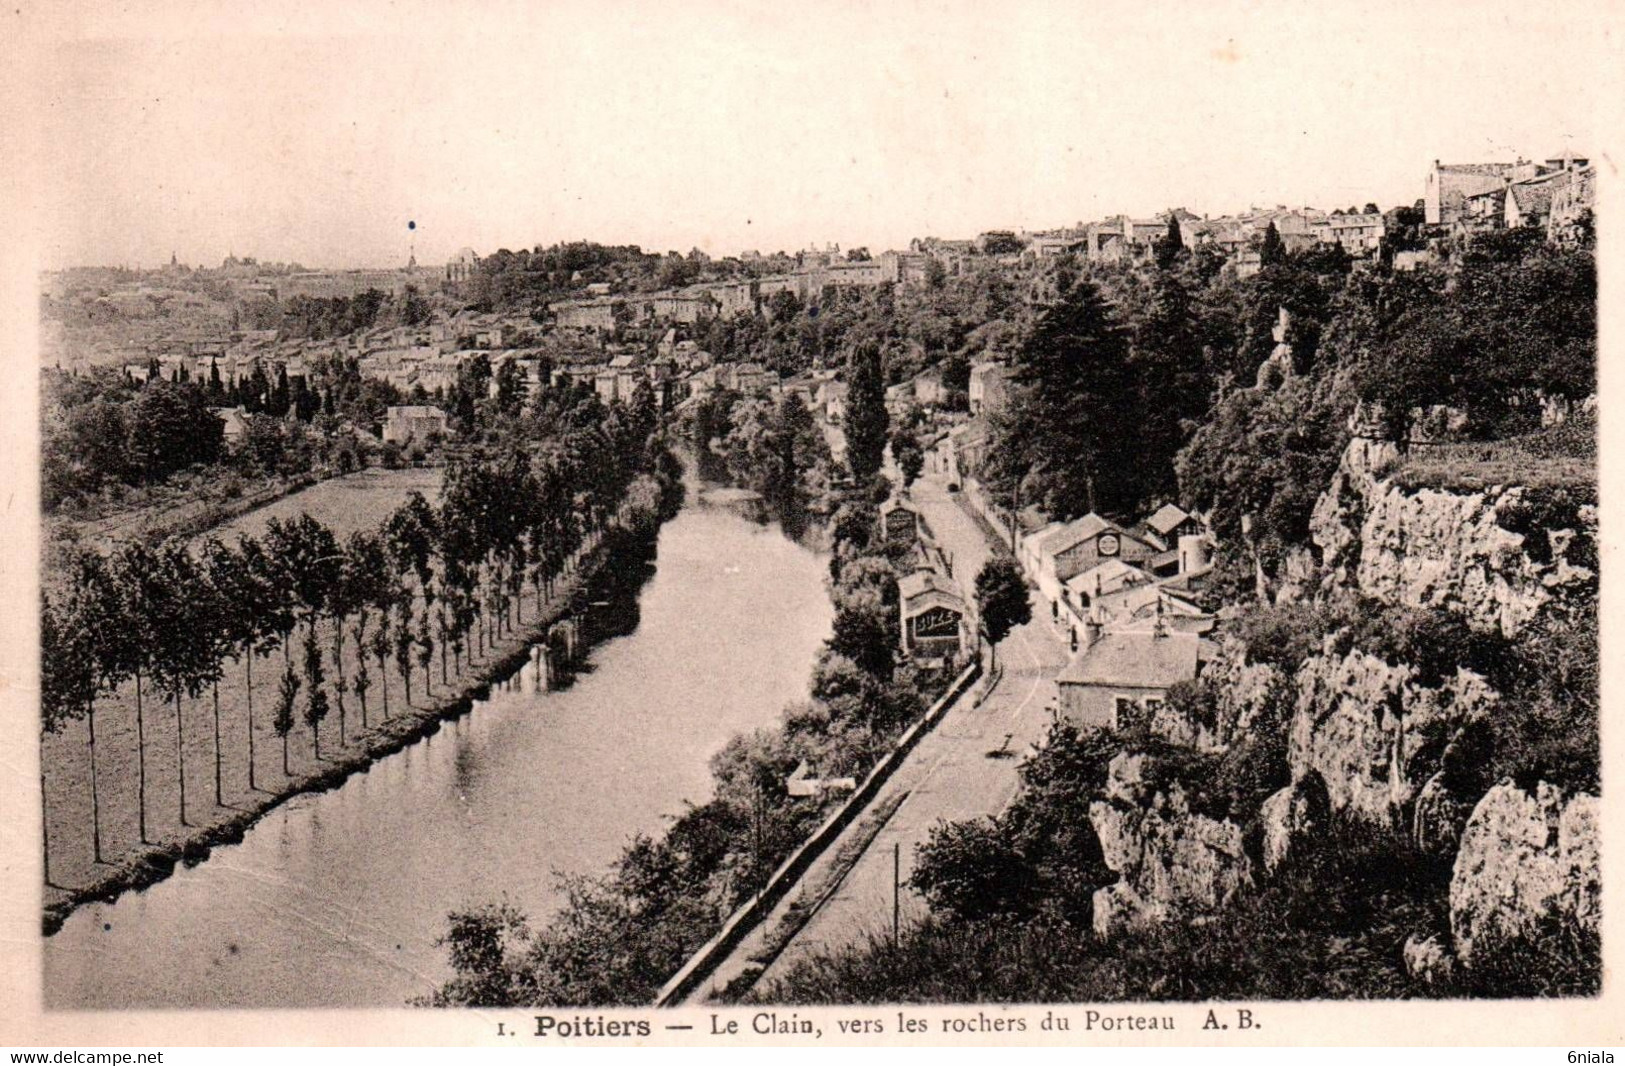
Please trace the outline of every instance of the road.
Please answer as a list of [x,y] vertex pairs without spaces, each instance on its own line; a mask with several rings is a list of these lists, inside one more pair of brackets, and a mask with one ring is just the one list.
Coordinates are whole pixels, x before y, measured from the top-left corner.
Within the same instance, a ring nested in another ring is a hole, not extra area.
[[[749,934],[687,1002],[702,1003],[747,971],[801,895],[826,895],[807,922],[764,971],[754,987],[764,991],[795,964],[818,953],[861,941],[867,934],[888,935],[892,919],[894,861],[900,862],[901,881],[906,882],[913,868],[915,850],[937,823],[993,815],[1003,810],[1017,790],[1019,757],[1047,731],[1056,692],[1054,678],[1068,658],[1067,647],[1034,593],[1034,621],[1013,631],[997,648],[1004,673],[979,706],[967,695],[924,737],[896,773],[759,926]],[[981,529],[946,491],[940,476],[917,481],[911,496],[953,562],[954,574],[968,590],[990,549]],[[844,877],[838,877],[837,856],[850,851],[900,795],[901,802]],[[904,925],[925,915],[926,904],[905,887],[900,890],[900,912]],[[989,757],[1001,748],[1013,754],[1008,757]]]

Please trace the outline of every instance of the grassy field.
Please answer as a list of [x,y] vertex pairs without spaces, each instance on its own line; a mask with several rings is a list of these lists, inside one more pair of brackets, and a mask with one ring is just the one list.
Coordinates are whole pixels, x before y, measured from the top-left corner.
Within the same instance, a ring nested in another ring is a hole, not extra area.
[[1562,424],[1518,437],[1489,442],[1466,442],[1413,448],[1391,472],[1395,481],[1407,489],[1427,488],[1455,492],[1479,492],[1496,485],[1549,489],[1591,489],[1594,494],[1597,476],[1595,415],[1582,415]]
[[437,502],[443,477],[441,468],[406,468],[396,470],[370,469],[327,480],[237,517],[216,527],[208,533],[230,543],[241,533],[260,538],[273,517],[287,522],[306,512],[330,528],[341,541],[355,531],[376,529],[413,491],[421,492],[431,503]]

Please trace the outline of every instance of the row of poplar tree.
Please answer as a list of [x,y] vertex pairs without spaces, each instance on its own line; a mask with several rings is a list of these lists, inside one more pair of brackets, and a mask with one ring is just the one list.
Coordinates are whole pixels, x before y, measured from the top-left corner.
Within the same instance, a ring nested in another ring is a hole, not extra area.
[[[319,724],[336,711],[341,745],[347,743],[346,695],[352,694],[368,729],[368,695],[377,685],[387,719],[387,669],[393,664],[411,701],[414,666],[427,694],[437,656],[443,685],[453,667],[524,622],[522,594],[529,583],[539,604],[584,548],[620,515],[640,524],[655,522],[679,470],[676,460],[642,420],[606,418],[601,424],[570,429],[540,456],[516,448],[458,460],[449,467],[438,507],[415,492],[375,532],[357,531],[343,541],[308,513],[288,522],[272,519],[261,538],[242,535],[233,546],[211,537],[198,546],[176,539],[155,547],[133,542],[109,556],[86,550],[73,559],[65,589],[42,603],[42,721],[53,732],[71,720],[86,719],[94,859],[103,862],[96,743],[96,702],[134,680],[140,841],[149,844],[146,800],[148,737],[145,702],[152,694],[174,703],[181,824],[187,825],[183,699],[213,699],[216,803],[223,803],[219,684],[230,661],[242,667],[247,687],[249,788],[256,789],[254,669],[258,659],[283,651],[270,702],[271,725],[282,741],[283,775],[290,776],[289,739],[301,717],[310,731],[314,756],[321,759]],[[334,672],[329,676],[318,631],[324,623]],[[354,671],[345,675],[345,646],[355,651]]]

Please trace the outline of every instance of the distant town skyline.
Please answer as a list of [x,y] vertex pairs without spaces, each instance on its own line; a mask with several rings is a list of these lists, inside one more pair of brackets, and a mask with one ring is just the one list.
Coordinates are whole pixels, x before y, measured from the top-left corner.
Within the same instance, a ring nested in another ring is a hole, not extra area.
[[1428,164],[1600,152],[1612,49],[1595,6],[1486,4],[1475,19],[1376,2],[1303,18],[1292,4],[1015,5],[993,13],[963,4],[835,4],[804,12],[748,3],[716,4],[703,19],[652,4],[559,3],[539,10],[475,7],[467,17],[414,3],[328,14],[300,7],[274,15],[187,6],[185,21],[87,10],[36,72],[40,266],[160,266],[171,259],[214,267],[229,254],[327,269],[442,263],[464,245],[483,254],[577,239],[720,256],[821,246],[903,248],[913,236],[968,237],[987,229],[1048,229],[1123,213],[1144,217],[1175,206],[1214,216],[1255,206],[1390,207],[1419,199]]

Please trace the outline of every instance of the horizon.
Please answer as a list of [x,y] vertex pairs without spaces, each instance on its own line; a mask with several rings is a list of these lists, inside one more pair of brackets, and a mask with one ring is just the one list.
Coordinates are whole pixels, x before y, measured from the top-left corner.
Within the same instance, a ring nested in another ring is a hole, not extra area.
[[[905,250],[911,237],[967,238],[988,229],[1048,230],[1119,214],[1144,218],[1177,206],[1211,217],[1274,204],[1331,209],[1415,203],[1429,163],[1603,151],[1602,81],[1613,46],[1593,9],[1574,5],[1571,19],[1498,2],[1471,23],[1386,2],[1316,16],[1312,30],[1286,5],[1176,3],[1153,12],[1114,2],[1086,12],[1035,1],[994,15],[961,3],[832,4],[809,14],[734,1],[695,11],[571,0],[534,11],[492,3],[451,14],[418,2],[333,13],[299,6],[271,15],[207,5],[159,8],[178,17],[86,9],[50,47],[34,81],[40,223],[42,270],[103,264],[217,264],[231,254],[325,270],[401,269],[414,249],[420,264],[442,264],[464,246],[482,255],[577,240],[720,257],[826,245]],[[1458,47],[1443,59],[1430,46],[1445,33]]]

